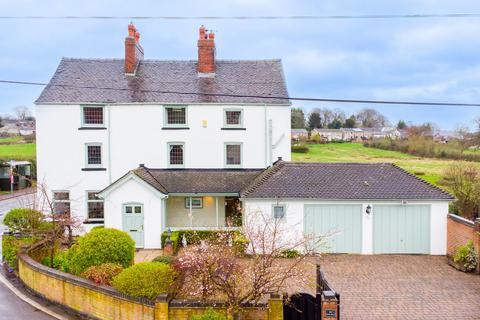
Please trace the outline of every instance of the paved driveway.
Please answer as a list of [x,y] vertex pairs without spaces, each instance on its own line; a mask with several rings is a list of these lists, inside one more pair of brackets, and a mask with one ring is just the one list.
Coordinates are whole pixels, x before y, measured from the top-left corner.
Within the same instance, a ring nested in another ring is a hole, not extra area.
[[466,274],[458,271],[446,264],[445,257],[441,256],[401,255],[372,255],[368,256],[352,255],[329,255],[322,257],[322,264],[327,279],[333,288],[341,294],[341,310],[342,320],[347,319],[480,319],[480,275]]

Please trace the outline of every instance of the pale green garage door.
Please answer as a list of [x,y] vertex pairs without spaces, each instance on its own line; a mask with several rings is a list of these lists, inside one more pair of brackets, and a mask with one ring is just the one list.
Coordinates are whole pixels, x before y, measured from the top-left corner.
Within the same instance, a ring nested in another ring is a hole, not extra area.
[[374,253],[387,253],[394,254],[398,253],[409,254],[430,254],[430,205],[373,205],[373,231]]
[[327,251],[337,253],[361,253],[362,245],[362,205],[346,205],[326,204],[324,205],[305,205],[304,210],[304,228],[305,234],[314,234],[318,236],[332,234],[328,239],[328,246]]

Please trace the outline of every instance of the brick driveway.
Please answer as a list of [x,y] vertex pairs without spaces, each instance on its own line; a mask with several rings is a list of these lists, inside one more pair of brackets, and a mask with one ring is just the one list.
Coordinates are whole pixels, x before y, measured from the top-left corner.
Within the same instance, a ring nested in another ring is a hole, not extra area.
[[329,255],[321,258],[321,264],[327,279],[333,288],[341,294],[341,310],[342,320],[351,319],[480,319],[480,276],[460,272],[446,264],[446,258],[442,256],[398,255]]

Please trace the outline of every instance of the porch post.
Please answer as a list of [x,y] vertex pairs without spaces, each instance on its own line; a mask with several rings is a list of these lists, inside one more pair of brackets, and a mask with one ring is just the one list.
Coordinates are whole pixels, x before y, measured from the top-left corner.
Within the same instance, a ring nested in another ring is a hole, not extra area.
[[192,205],[192,198],[190,195],[189,200],[189,210],[190,224],[191,229],[193,226],[193,220]]
[[219,211],[218,196],[215,197],[216,211],[216,226],[218,229],[219,225]]

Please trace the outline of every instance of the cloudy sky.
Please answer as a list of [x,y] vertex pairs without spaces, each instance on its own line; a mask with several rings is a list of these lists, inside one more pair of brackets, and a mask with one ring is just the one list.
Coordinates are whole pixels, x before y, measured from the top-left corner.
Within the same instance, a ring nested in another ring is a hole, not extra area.
[[[289,90],[291,96],[351,99],[373,99],[480,103],[480,18],[456,19],[436,19],[331,20],[133,20],[141,34],[146,58],[163,59],[196,59],[196,42],[198,25],[203,24],[217,33],[217,57],[224,59],[259,59],[282,58]],[[480,13],[480,2],[476,0],[322,0],[300,1],[267,0],[169,1],[74,1],[0,0],[0,16],[38,15],[59,16],[66,15],[89,16],[187,16],[330,15],[448,13]],[[0,50],[0,79],[47,82],[54,72],[61,57],[123,58],[123,41],[127,31],[128,20],[0,20],[1,39]],[[473,119],[480,116],[480,108],[377,106],[393,123],[401,119],[416,123],[433,122],[445,129],[453,129],[461,124],[473,126]],[[32,108],[42,88],[0,84],[0,114],[12,113],[14,107],[24,105]],[[348,114],[357,111],[366,105],[342,105],[330,103],[299,103],[293,105],[309,110],[314,107],[340,107]]]

